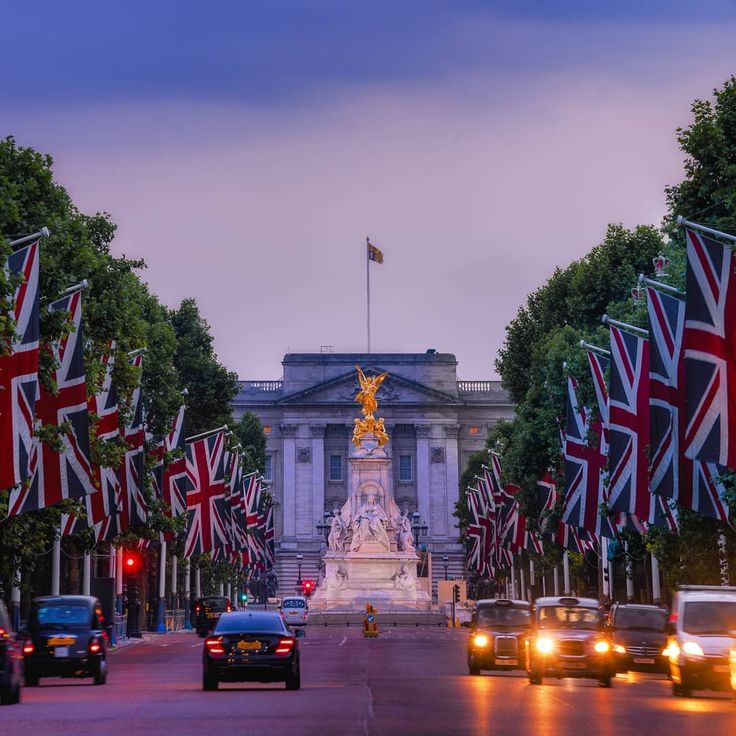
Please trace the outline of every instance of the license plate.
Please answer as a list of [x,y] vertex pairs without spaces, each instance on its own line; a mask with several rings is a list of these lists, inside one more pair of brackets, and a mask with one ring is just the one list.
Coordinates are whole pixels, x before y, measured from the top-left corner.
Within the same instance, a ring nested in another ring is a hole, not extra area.
[[730,670],[728,665],[714,665],[713,669],[714,673],[723,674],[727,674],[731,671]]
[[586,663],[582,662],[563,662],[563,669],[570,669],[581,670],[586,668]]
[[237,644],[237,648],[240,650],[259,650],[261,647],[261,641],[253,641],[249,642],[245,641],[239,641]]
[[218,614],[216,613],[207,613],[207,618],[213,619],[218,617]]
[[655,659],[653,658],[639,657],[634,657],[632,661],[636,664],[655,664]]
[[48,638],[48,646],[66,646],[74,644],[76,640],[74,637],[66,636],[54,636]]
[[514,658],[505,658],[501,657],[496,659],[496,663],[500,665],[518,665],[518,660]]
[[64,658],[69,656],[69,651],[68,647],[56,647],[54,651],[54,657],[59,658]]

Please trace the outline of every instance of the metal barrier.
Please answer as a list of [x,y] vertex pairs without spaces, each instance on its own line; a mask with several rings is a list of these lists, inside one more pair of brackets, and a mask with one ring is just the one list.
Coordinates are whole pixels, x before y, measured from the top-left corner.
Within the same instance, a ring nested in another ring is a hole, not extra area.
[[117,642],[124,638],[127,638],[127,616],[123,614],[114,613],[114,618],[113,620],[115,641]]
[[164,614],[164,618],[165,628],[167,632],[172,632],[181,630],[185,628],[185,609],[165,609]]

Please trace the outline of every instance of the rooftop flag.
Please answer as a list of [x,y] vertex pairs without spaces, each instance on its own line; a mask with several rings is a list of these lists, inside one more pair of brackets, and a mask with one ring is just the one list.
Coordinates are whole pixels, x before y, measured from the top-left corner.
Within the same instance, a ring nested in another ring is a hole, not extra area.
[[367,256],[369,261],[375,262],[379,264],[383,264],[384,258],[383,252],[375,246],[367,239]]

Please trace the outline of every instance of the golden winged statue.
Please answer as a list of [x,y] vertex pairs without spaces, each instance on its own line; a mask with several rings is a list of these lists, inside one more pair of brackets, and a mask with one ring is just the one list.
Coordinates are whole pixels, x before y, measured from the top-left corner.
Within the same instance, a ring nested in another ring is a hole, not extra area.
[[388,436],[386,432],[383,418],[375,419],[374,414],[378,407],[378,403],[376,399],[376,394],[380,386],[388,375],[387,371],[377,376],[366,376],[360,367],[356,366],[360,388],[355,398],[356,403],[361,404],[363,419],[358,418],[354,420],[353,444],[359,449],[363,437],[368,434],[374,434],[380,447],[388,442]]

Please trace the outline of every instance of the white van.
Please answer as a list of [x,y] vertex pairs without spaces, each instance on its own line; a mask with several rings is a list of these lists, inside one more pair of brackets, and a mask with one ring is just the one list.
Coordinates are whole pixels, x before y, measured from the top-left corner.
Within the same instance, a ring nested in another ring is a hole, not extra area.
[[284,596],[282,600],[280,609],[282,617],[287,624],[293,626],[305,626],[308,622],[308,603],[306,598],[302,596]]
[[730,690],[730,652],[736,644],[736,586],[702,586],[688,585],[680,587],[674,596],[671,615],[666,625],[667,641],[666,653],[668,657],[674,695],[689,696],[693,690]]

